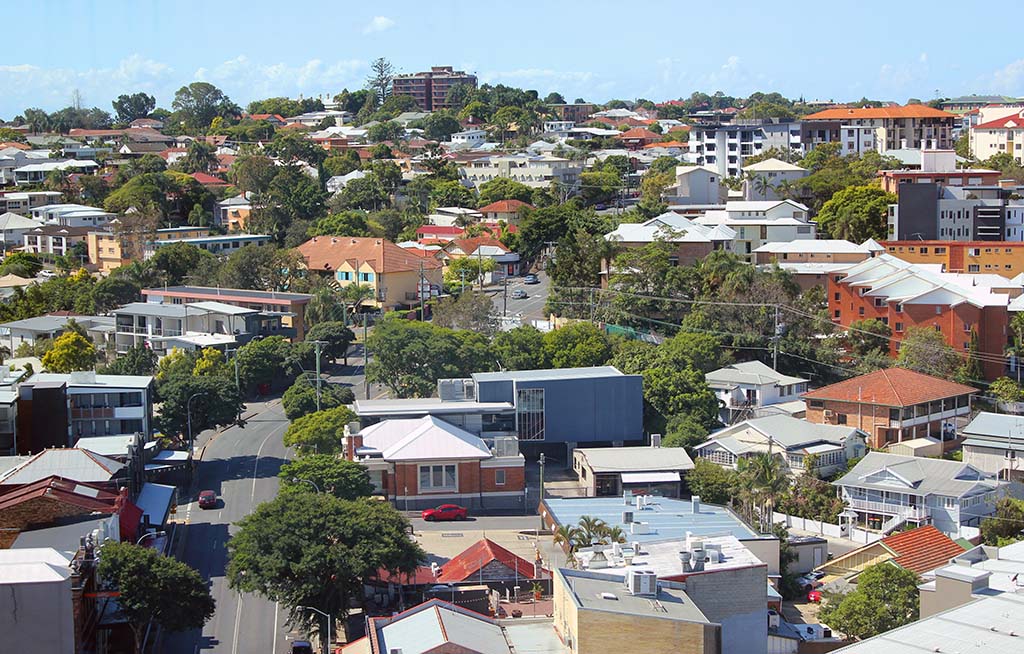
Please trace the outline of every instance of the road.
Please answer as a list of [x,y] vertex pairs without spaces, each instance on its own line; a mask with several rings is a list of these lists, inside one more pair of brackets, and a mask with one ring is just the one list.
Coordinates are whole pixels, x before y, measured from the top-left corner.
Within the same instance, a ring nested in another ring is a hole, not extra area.
[[386,396],[386,387],[376,384],[370,384],[369,393],[367,393],[365,378],[365,371],[364,348],[362,343],[356,343],[350,347],[347,366],[339,364],[325,371],[325,382],[351,387],[356,399],[376,399]]
[[[528,285],[523,282],[521,277],[509,278],[507,288],[508,297],[506,306],[505,293],[503,285],[488,287],[487,292],[492,294],[495,314],[501,316],[505,310],[508,316],[520,316],[523,324],[528,324],[530,320],[538,320],[547,319],[544,309],[549,291],[549,278],[543,273],[538,273],[539,284]],[[522,290],[529,296],[524,299],[513,299],[512,295],[515,290]]]
[[159,651],[163,654],[272,654],[289,652],[284,624],[286,616],[274,603],[253,595],[242,595],[228,588],[225,573],[227,561],[226,541],[237,529],[233,524],[250,513],[259,503],[271,500],[276,496],[278,485],[277,474],[280,468],[292,456],[283,444],[283,434],[288,424],[278,399],[265,403],[250,403],[249,411],[258,411],[241,427],[232,427],[215,436],[207,445],[203,459],[198,464],[195,491],[211,489],[217,492],[221,500],[217,509],[200,510],[194,502],[179,506],[179,516],[183,511],[187,524],[184,531],[185,545],[181,558],[211,582],[211,591],[216,601],[216,613],[203,629],[166,636]]

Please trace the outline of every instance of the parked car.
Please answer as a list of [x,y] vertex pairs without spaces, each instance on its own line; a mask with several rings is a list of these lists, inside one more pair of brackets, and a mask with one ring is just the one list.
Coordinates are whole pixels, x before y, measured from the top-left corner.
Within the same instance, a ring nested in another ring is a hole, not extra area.
[[529,274],[524,277],[524,283],[530,285],[538,284],[541,282],[535,274]]
[[53,278],[57,276],[56,272],[52,270],[45,269],[40,271],[39,276],[46,278]]
[[440,521],[465,520],[468,515],[468,510],[464,507],[453,504],[444,504],[435,508],[423,510],[421,514],[423,520],[428,521]]
[[807,597],[807,601],[813,603],[820,603],[822,600],[822,595],[821,591],[816,590],[808,592]]
[[820,571],[812,571],[797,578],[797,583],[803,592],[808,592],[817,588],[822,585],[821,579],[825,576],[825,573]]
[[528,295],[523,289],[517,289],[512,292],[511,298],[516,299],[524,299],[528,297]]
[[216,508],[218,501],[215,491],[211,490],[205,490],[200,492],[198,499],[198,506],[203,509]]
[[313,654],[313,649],[312,645],[309,641],[301,640],[294,640],[291,645],[291,654]]

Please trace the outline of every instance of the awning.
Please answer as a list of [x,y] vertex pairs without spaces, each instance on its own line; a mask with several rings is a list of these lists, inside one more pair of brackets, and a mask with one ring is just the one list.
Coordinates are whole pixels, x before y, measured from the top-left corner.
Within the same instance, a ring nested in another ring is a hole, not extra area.
[[621,473],[621,482],[624,484],[640,484],[670,482],[680,482],[680,474],[677,470],[673,472],[637,472]]
[[148,518],[150,524],[157,528],[162,528],[167,520],[168,514],[176,493],[176,487],[172,486],[153,483],[145,483],[135,502],[142,511],[144,516]]
[[843,450],[843,446],[828,444],[818,444],[804,449],[805,454],[820,454],[835,451]]

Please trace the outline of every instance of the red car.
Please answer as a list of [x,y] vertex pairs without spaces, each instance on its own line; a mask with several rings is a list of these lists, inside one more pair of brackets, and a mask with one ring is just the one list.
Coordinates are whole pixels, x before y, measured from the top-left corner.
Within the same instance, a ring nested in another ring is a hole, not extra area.
[[218,503],[217,494],[212,490],[205,490],[200,492],[198,499],[198,506],[203,509],[211,508],[215,508]]
[[464,507],[452,504],[444,504],[435,508],[423,510],[421,516],[424,521],[440,521],[465,520],[468,515],[468,510]]
[[808,602],[816,603],[820,603],[822,600],[822,594],[819,590],[815,590],[808,592],[807,597]]

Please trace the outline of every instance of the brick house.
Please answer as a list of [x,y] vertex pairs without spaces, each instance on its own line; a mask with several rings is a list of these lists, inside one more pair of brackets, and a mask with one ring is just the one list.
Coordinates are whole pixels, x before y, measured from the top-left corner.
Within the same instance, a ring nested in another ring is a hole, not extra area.
[[[52,475],[43,479],[4,490],[0,496],[0,548],[9,547],[24,529],[35,526],[52,524],[58,520],[93,514],[107,514],[120,513],[122,506],[127,503],[127,490],[116,492],[104,487],[107,485],[78,482]],[[134,534],[139,516],[136,512],[135,525],[122,525],[122,531],[128,526]]]
[[360,462],[367,468],[378,493],[386,497],[400,509],[423,509],[446,503],[455,503],[472,508],[523,508],[525,477],[525,458],[517,451],[514,455],[498,456],[482,438],[433,416],[421,418],[385,420],[361,429],[358,433],[345,435],[345,456],[350,460]]
[[1003,354],[1008,341],[1008,308],[1013,285],[1007,279],[994,275],[969,275],[937,272],[920,265],[909,263],[888,254],[881,254],[829,276],[828,285],[828,303],[833,322],[846,327],[857,321],[876,318],[891,328],[890,353],[893,357],[898,353],[900,341],[911,327],[934,329],[942,333],[947,343],[957,351],[964,354],[968,351],[973,333],[978,335],[978,347],[985,379],[993,380],[1004,374]]
[[971,414],[971,395],[980,392],[974,388],[903,368],[893,367],[872,372],[805,393],[803,397],[807,403],[806,420],[819,424],[850,425],[868,434],[867,445],[878,450],[892,443],[930,436],[943,442],[946,450],[959,443],[950,427],[957,417]]

